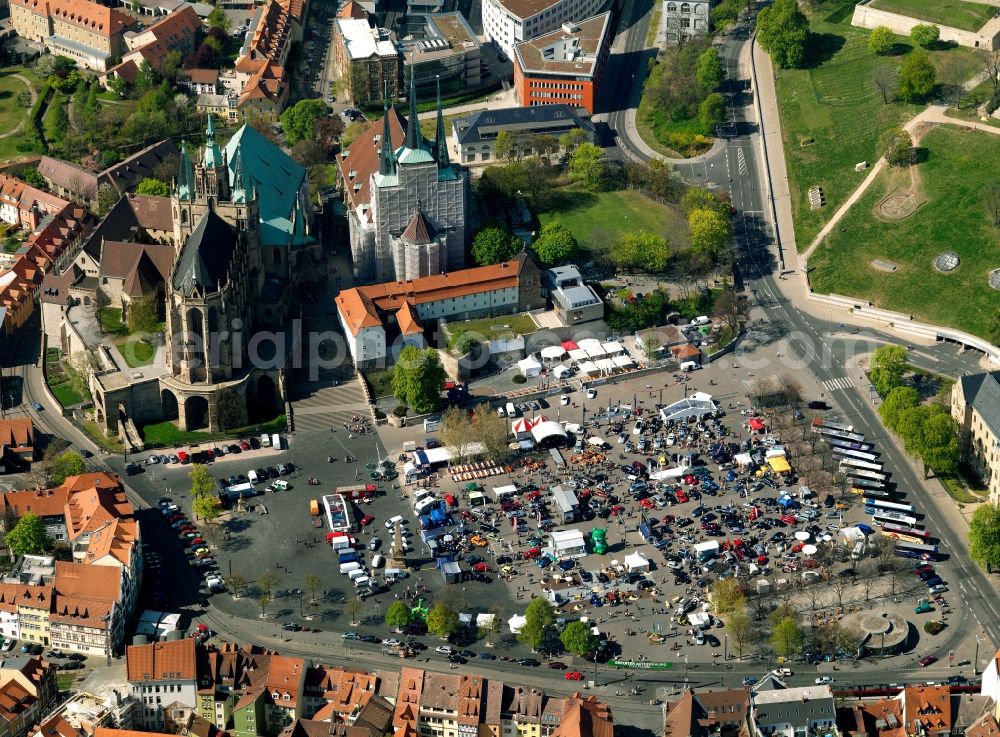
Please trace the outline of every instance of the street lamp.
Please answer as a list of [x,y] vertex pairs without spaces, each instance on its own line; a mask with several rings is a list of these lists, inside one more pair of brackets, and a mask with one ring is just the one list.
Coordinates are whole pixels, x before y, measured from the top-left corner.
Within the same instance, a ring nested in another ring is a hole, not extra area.
[[974,675],[979,675],[978,662],[978,656],[980,644],[980,637],[977,635],[975,636],[976,642],[975,655],[973,664],[974,668]]
[[724,661],[728,662],[728,633],[724,633]]

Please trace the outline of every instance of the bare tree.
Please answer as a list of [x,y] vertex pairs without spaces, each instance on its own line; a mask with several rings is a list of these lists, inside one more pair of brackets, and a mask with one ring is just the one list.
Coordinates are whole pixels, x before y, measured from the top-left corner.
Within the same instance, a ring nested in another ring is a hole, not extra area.
[[981,49],[978,53],[993,87],[995,93],[1000,85],[1000,49],[991,50],[985,49]]
[[995,227],[1000,227],[1000,181],[993,180],[988,183],[984,189],[984,204],[991,218],[992,225]]
[[873,82],[881,94],[884,104],[888,104],[892,101],[897,84],[897,73],[894,67],[884,64],[876,67],[873,74]]

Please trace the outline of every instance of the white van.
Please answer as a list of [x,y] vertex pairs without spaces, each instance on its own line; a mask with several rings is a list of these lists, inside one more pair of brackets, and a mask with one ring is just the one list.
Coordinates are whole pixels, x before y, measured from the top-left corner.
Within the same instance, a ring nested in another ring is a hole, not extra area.
[[418,516],[430,511],[437,506],[438,500],[434,497],[428,497],[421,500],[414,505],[414,511]]
[[270,447],[272,443],[271,436],[266,433],[262,433],[260,437],[260,442],[262,447]]
[[271,442],[272,446],[276,449],[281,449],[284,447],[281,435],[277,433],[273,433],[271,436]]
[[351,561],[346,563],[340,564],[340,574],[349,574],[353,571],[359,570],[361,567],[359,563],[355,561]]
[[385,561],[384,556],[380,555],[375,555],[371,561],[371,567],[374,569],[380,568],[384,565]]
[[515,406],[512,402],[508,402],[505,406],[506,412],[508,417],[512,418],[517,417],[517,411]]
[[361,577],[366,575],[366,573],[363,569],[359,567],[360,568],[350,571],[348,574],[349,579],[353,581]]
[[496,410],[498,416],[502,417],[506,417],[506,413],[504,407],[502,406],[498,406]]
[[251,484],[257,484],[260,480],[255,470],[249,470],[247,475],[248,479]]
[[433,490],[425,488],[417,490],[414,494],[414,504],[418,503],[429,496],[433,495]]
[[680,368],[682,371],[689,372],[699,369],[700,365],[694,361],[685,361],[680,364]]
[[368,586],[371,580],[366,574],[362,576],[354,579],[353,581],[355,588],[359,589],[364,588]]

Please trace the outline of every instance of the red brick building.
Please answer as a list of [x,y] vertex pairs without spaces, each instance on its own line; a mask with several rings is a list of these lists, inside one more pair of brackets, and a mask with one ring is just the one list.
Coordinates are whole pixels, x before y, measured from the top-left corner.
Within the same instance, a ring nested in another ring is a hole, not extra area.
[[553,104],[565,104],[586,109],[588,113],[593,114],[611,43],[609,35],[610,13],[604,13],[577,23],[566,23],[558,30],[519,44],[515,47],[514,64],[514,85],[517,99],[522,107]]

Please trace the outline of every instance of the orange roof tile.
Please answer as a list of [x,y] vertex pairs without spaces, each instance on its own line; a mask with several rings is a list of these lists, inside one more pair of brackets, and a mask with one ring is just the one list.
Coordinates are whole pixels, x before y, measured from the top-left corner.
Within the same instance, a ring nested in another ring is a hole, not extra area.
[[126,651],[127,680],[134,682],[149,680],[161,680],[170,678],[176,680],[195,680],[197,676],[197,647],[193,638],[184,638],[176,641],[159,642],[145,645],[129,646]]
[[[378,171],[379,167],[383,120],[372,121],[368,127],[348,148],[337,155],[336,160],[342,182],[349,202],[353,208],[369,203],[371,198],[370,185],[371,176]],[[396,108],[390,108],[389,119],[390,135],[393,151],[403,145],[405,137],[405,120]]]
[[34,445],[34,432],[33,423],[30,418],[10,418],[6,419],[0,419],[0,446],[8,446],[14,448],[30,447]]
[[65,597],[76,597],[113,602],[118,600],[121,589],[121,570],[115,567],[97,566],[61,561],[55,561],[56,570],[54,584],[55,590],[61,601]]
[[96,32],[106,37],[120,33],[134,24],[132,18],[124,12],[86,0],[11,0],[12,3],[28,9],[37,14],[67,22],[91,32]]

